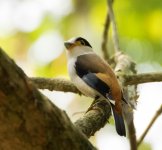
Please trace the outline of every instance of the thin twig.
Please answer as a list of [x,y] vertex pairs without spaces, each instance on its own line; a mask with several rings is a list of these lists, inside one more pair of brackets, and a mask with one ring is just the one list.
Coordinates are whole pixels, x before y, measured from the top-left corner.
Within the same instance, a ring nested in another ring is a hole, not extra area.
[[108,0],[108,4],[109,12],[110,19],[112,23],[112,35],[114,44],[115,52],[115,53],[120,51],[119,42],[117,29],[116,24],[114,13],[112,6],[113,0]]
[[132,150],[137,150],[137,145],[136,138],[136,134],[132,134],[132,133],[136,133],[135,126],[134,125],[133,118],[132,120],[128,125],[128,132],[130,141],[131,149]]
[[159,109],[157,111],[154,116],[145,130],[139,139],[137,143],[138,147],[140,145],[148,132],[158,117],[161,115],[162,111],[162,104]]
[[110,57],[107,46],[108,38],[108,33],[110,25],[110,17],[108,13],[107,12],[106,21],[105,19],[105,24],[103,33],[102,46],[102,50],[103,56],[106,61],[109,61]]

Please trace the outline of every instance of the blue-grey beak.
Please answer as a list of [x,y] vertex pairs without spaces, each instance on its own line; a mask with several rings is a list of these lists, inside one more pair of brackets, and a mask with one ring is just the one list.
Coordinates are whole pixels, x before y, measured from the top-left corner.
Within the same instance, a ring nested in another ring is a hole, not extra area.
[[70,49],[74,44],[75,43],[67,42],[68,41],[64,42],[65,47],[68,49]]

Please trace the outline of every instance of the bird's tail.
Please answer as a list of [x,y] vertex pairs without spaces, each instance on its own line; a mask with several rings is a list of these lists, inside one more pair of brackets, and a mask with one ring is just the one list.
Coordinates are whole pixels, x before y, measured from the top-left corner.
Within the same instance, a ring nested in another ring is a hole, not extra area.
[[126,136],[125,124],[124,123],[123,116],[122,115],[117,113],[115,109],[115,107],[112,103],[111,106],[114,118],[115,122],[115,125],[117,133],[121,136]]

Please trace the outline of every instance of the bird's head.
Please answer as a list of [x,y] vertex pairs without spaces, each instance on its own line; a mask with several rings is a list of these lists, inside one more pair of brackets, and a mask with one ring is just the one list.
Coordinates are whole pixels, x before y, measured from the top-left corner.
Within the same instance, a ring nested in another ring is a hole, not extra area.
[[64,42],[64,44],[66,48],[69,55],[77,56],[88,52],[91,51],[92,51],[92,47],[87,40],[81,37],[75,37],[77,38],[73,38],[69,40]]
[[92,47],[87,40],[81,37],[75,37],[77,38],[73,38],[69,40],[64,42],[64,44],[67,49],[67,50],[71,50],[76,47],[82,47],[80,48],[87,47],[93,48]]

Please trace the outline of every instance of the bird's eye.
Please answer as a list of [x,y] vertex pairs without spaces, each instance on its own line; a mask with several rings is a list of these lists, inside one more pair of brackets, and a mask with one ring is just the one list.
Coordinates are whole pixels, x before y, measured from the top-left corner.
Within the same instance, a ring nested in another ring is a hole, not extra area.
[[83,45],[85,45],[85,42],[82,40],[80,40],[80,43]]

